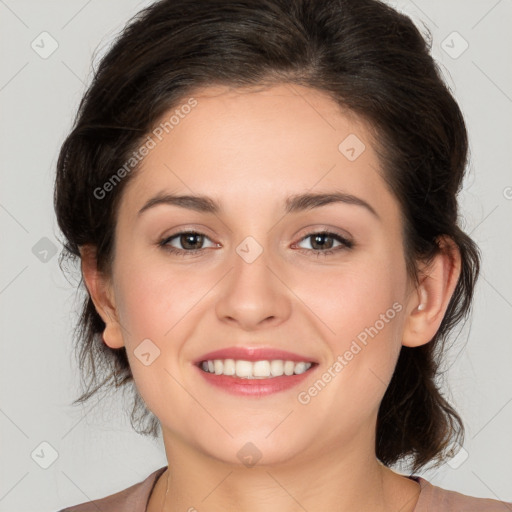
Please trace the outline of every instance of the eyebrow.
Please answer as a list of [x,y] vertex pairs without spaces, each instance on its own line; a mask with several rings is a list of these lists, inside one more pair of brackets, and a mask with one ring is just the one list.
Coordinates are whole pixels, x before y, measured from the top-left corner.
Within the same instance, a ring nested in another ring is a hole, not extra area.
[[[306,193],[289,196],[285,201],[285,214],[294,213],[308,210],[334,203],[343,203],[363,207],[375,217],[381,221],[381,218],[373,207],[366,201],[354,195],[342,192],[334,192],[332,193]],[[166,193],[160,193],[147,201],[139,211],[138,216],[149,209],[162,204],[177,206],[182,208],[189,209],[202,213],[218,214],[222,211],[220,205],[211,198],[203,195],[177,195]]]

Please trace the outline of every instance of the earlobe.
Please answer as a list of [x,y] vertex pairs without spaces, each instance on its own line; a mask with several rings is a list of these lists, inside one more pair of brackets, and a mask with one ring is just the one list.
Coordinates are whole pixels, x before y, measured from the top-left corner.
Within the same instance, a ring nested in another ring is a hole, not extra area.
[[430,342],[439,329],[460,276],[460,252],[454,241],[445,235],[437,240],[440,250],[434,257],[416,291],[412,295],[407,308],[407,316],[402,337],[402,345],[412,347],[419,346]]
[[81,264],[82,275],[89,294],[97,312],[101,317],[105,324],[105,329],[103,333],[103,341],[111,348],[119,348],[124,346],[121,329],[116,308],[113,291],[110,281],[97,267],[96,248],[89,245],[80,246]]

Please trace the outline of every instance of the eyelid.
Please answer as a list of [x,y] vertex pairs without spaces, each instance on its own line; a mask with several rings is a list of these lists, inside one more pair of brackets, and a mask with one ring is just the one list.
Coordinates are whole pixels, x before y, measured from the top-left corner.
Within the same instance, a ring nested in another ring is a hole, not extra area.
[[[316,234],[323,234],[336,235],[338,236],[347,242],[354,243],[352,236],[346,232],[326,225],[324,226],[321,225],[315,229],[314,227],[307,226],[302,229],[303,233],[298,239],[298,241],[302,241],[303,239]],[[202,226],[199,227],[189,226],[184,227],[180,226],[177,231],[173,231],[171,234],[159,236],[159,240],[169,240],[179,235],[192,233],[203,236],[212,241],[212,238],[203,230],[209,231],[206,227]]]
[[[319,231],[308,232],[305,236],[303,236],[296,242],[291,246],[298,248],[299,251],[304,251],[315,254],[320,255],[329,255],[341,250],[352,249],[355,245],[355,243],[350,236],[350,238],[344,235],[342,235],[334,231],[321,230]],[[338,241],[339,245],[333,248],[322,250],[307,249],[298,247],[298,244],[315,236],[316,235],[322,235],[328,238],[331,238]]]
[[315,224],[314,226],[307,226],[301,229],[301,233],[305,233],[300,236],[301,241],[303,237],[309,235],[314,235],[318,233],[328,233],[333,235],[337,235],[343,238],[348,241],[352,241],[352,236],[346,231],[339,228],[335,228],[334,226],[322,225]]
[[171,247],[179,251],[191,253],[195,251],[200,251],[206,249],[204,248],[192,250],[178,249],[168,245],[169,242],[174,239],[179,239],[180,236],[185,235],[194,235],[201,236],[205,239],[209,240],[213,245],[218,247],[219,245],[218,243],[213,241],[210,236],[203,232],[196,229],[189,229],[185,228],[173,233],[164,236],[159,238],[158,245],[166,247]]
[[315,226],[317,227],[307,226],[301,230],[304,234],[300,235],[298,240],[301,241],[306,237],[311,236],[317,234],[326,234],[339,236],[341,238],[350,243],[355,244],[353,237],[349,233],[344,230],[330,226],[326,225]]
[[[355,245],[353,238],[340,233],[335,229],[325,227],[321,227],[314,230],[310,230],[300,237],[297,242],[292,244],[292,248],[296,248],[298,252],[319,257],[326,257],[342,251],[351,250]],[[177,248],[169,244],[170,241],[183,235],[197,235],[209,240],[213,245],[213,249],[222,245],[214,241],[205,233],[193,228],[182,228],[181,230],[159,239],[157,245],[169,253],[183,257],[189,256],[191,257],[199,255],[212,248],[212,246],[189,250]],[[297,247],[298,244],[316,235],[323,235],[338,241],[339,245],[329,249],[319,250]]]

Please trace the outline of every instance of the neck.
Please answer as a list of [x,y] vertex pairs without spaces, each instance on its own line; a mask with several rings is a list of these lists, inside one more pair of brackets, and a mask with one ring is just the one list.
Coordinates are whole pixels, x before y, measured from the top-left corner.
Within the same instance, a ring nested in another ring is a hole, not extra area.
[[212,458],[187,444],[165,440],[169,468],[160,478],[148,504],[148,512],[201,511],[218,512],[237,509],[246,512],[286,512],[331,510],[337,512],[371,510],[375,512],[387,512],[392,511],[413,512],[419,495],[419,484],[396,473],[382,465],[371,452],[362,457],[360,451],[354,450],[327,451],[309,459],[303,454],[280,464],[270,465],[257,464],[249,467]]

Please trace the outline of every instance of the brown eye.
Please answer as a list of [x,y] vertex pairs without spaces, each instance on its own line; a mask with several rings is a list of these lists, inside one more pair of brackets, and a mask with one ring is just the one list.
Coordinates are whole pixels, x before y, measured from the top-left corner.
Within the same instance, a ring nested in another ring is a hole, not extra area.
[[[315,252],[319,255],[328,255],[341,250],[353,248],[353,242],[337,234],[323,231],[324,232],[311,233],[302,238],[301,242],[305,240],[311,240],[310,244],[310,248],[303,249],[308,252]],[[338,242],[337,246],[333,245]]]
[[[184,232],[177,233],[160,241],[158,245],[162,247],[166,250],[172,253],[187,254],[194,254],[203,250],[204,249],[203,245],[209,238],[202,233],[191,231],[186,231]],[[217,246],[212,241],[212,246]],[[176,248],[176,242],[180,246]]]

